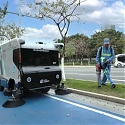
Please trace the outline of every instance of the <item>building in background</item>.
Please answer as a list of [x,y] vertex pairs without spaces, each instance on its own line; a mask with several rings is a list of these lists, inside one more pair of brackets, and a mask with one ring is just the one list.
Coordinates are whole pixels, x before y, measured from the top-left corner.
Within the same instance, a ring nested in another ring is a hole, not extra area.
[[101,27],[101,31],[104,31],[106,29],[111,29],[115,30],[115,25],[107,25],[109,24],[105,25]]

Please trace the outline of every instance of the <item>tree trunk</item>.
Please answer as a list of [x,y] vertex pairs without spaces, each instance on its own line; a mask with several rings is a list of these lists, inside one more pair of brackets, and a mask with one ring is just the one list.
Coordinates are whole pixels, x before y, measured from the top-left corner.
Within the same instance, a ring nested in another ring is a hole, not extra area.
[[62,74],[62,80],[65,81],[66,81],[64,68],[64,56],[62,56],[61,61]]
[[64,40],[64,45],[62,55],[61,62],[62,74],[62,80],[65,81],[66,81],[64,68],[64,59],[65,47],[65,38]]
[[83,62],[81,57],[81,65],[83,65]]

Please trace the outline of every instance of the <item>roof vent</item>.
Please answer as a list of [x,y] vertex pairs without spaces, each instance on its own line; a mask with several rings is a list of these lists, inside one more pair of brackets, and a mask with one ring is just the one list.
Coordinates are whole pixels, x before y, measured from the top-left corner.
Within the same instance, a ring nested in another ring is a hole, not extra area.
[[43,42],[36,42],[36,44],[43,44]]
[[21,39],[18,40],[20,44],[25,44],[25,41]]

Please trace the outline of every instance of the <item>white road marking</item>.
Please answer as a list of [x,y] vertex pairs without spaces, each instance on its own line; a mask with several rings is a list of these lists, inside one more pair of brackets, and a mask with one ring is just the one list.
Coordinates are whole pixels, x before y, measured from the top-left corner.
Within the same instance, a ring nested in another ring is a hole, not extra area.
[[77,75],[75,74],[80,75],[90,75],[95,76],[97,74],[87,74],[75,73],[65,73],[68,74],[73,74]]
[[124,80],[112,79],[114,81],[121,81],[125,82],[125,80]]
[[[87,71],[88,72],[95,72],[91,70],[82,70],[78,69],[80,70],[66,70],[64,71],[70,72],[74,71],[83,72]],[[111,70],[111,73],[121,73],[122,71],[116,71]],[[123,73],[124,71],[123,69]],[[96,73],[96,70],[95,71]]]
[[[93,76],[96,76],[96,74],[87,74],[75,73],[67,73],[65,74],[69,74],[80,75],[86,75],[91,76],[89,75]],[[113,76],[112,74],[112,77],[120,77],[123,78],[121,77],[125,78],[125,76]],[[102,73],[102,75],[103,75],[103,74]]]
[[[79,79],[75,79],[76,80],[87,81],[96,82],[98,81],[90,80]],[[123,80],[111,79],[114,81],[121,81],[125,82],[125,80]],[[75,78],[67,78],[69,79],[73,79]],[[108,83],[110,82],[108,81],[107,81]],[[117,84],[122,84],[120,83],[119,83]],[[124,84],[124,83],[123,82],[123,84]]]
[[92,111],[106,116],[119,120],[125,122],[125,118],[123,118],[110,114],[103,111],[102,111],[95,109],[85,106],[79,104],[69,101],[62,99],[60,99],[60,98],[49,95],[45,95],[56,100],[70,104],[78,107]]

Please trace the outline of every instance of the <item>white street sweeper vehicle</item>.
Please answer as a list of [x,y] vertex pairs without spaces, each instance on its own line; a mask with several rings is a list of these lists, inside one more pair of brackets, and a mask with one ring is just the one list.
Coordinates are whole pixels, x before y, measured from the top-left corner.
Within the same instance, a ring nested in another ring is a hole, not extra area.
[[39,90],[43,92],[43,93],[47,93],[53,85],[57,87],[56,89],[59,89],[61,85],[60,86],[61,78],[61,70],[59,66],[58,53],[59,55],[59,48],[61,48],[65,45],[62,43],[49,43],[28,41],[28,42],[22,39],[17,39],[17,38],[5,43],[4,43],[0,45],[0,71],[1,69],[0,76],[0,90],[2,90],[4,94],[4,95],[8,96],[12,95],[16,98],[24,95],[25,91],[34,90]]

